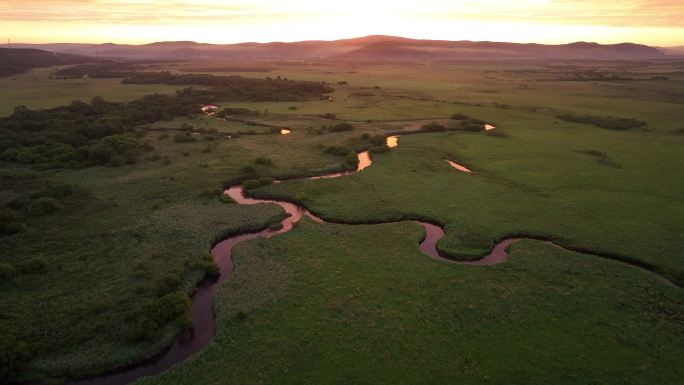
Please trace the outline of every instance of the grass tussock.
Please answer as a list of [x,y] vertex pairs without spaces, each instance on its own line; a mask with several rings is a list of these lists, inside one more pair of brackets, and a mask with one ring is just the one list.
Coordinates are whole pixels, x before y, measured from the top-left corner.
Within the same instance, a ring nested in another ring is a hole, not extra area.
[[615,130],[627,130],[645,127],[647,123],[643,121],[632,118],[622,118],[606,116],[583,115],[565,114],[555,116],[559,119],[573,123],[590,124],[601,128]]

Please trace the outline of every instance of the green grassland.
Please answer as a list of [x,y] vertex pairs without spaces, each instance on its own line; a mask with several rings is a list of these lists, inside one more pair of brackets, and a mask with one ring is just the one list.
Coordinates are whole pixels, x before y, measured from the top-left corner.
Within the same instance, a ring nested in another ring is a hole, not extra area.
[[[684,187],[684,173],[674,160],[680,156],[682,140],[652,133],[607,131],[592,127],[576,127],[571,124],[556,124],[544,118],[502,130],[509,137],[499,137],[476,133],[454,133],[407,136],[400,139],[400,146],[389,154],[377,155],[372,167],[357,175],[339,180],[298,181],[266,187],[256,195],[300,200],[317,214],[335,221],[363,223],[402,218],[414,219],[425,218],[446,225],[447,235],[440,244],[441,249],[455,257],[474,258],[485,254],[495,241],[510,235],[523,234],[554,239],[566,246],[622,256],[644,262],[684,285],[684,269],[681,263],[681,251],[684,246],[684,208],[678,203]],[[475,174],[463,174],[450,167],[444,159],[457,161],[474,170]],[[581,151],[591,149],[606,153],[610,163]]]
[[[187,294],[213,268],[206,257],[218,234],[268,227],[282,212],[276,205],[242,206],[220,203],[215,192],[225,182],[243,176],[245,166],[254,167],[260,176],[290,177],[316,174],[338,167],[345,158],[324,153],[326,146],[368,147],[361,134],[382,134],[462,113],[494,123],[502,135],[456,132],[403,136],[397,149],[373,156],[373,166],[359,174],[332,180],[292,181],[255,190],[255,194],[297,200],[325,218],[348,223],[423,218],[445,224],[446,234],[439,249],[456,257],[473,258],[507,235],[521,234],[551,238],[564,245],[632,259],[684,285],[684,217],[683,124],[684,77],[675,74],[678,63],[663,62],[632,67],[610,63],[512,64],[508,63],[386,64],[295,63],[262,73],[240,73],[247,77],[272,77],[329,82],[335,89],[331,101],[285,102],[216,102],[220,107],[244,107],[263,113],[253,121],[294,129],[291,135],[245,135],[230,139],[224,134],[267,128],[199,116],[154,123],[150,129],[179,129],[184,123],[217,131],[219,135],[196,134],[193,142],[177,143],[163,132],[149,131],[144,138],[156,147],[146,160],[119,167],[42,170],[1,162],[0,204],[66,184],[76,186],[76,193],[60,199],[61,211],[30,218],[25,231],[0,239],[0,263],[17,270],[0,285],[0,332],[21,344],[21,380],[69,378],[132,362],[164,347],[184,326]],[[684,354],[684,299],[682,291],[620,262],[556,249],[531,240],[514,246],[510,262],[489,268],[451,265],[422,256],[416,247],[423,234],[417,225],[406,223],[366,226],[303,224],[292,232],[269,240],[255,240],[238,246],[235,274],[216,296],[217,338],[208,349],[166,374],[140,383],[482,383],[643,384],[676,383],[682,376],[679,362]],[[181,87],[160,85],[122,85],[119,79],[50,80],[48,68],[0,80],[0,115],[10,113],[17,104],[41,109],[99,95],[108,100],[131,100],[152,92],[170,93]],[[557,120],[559,114],[613,116],[646,121],[646,127],[620,132]],[[587,69],[639,79],[630,81],[552,81]],[[181,312],[150,321],[142,312],[159,308],[171,298],[181,302]],[[356,125],[353,132],[333,133],[316,129],[339,122],[317,116],[329,112]],[[469,176],[449,167],[447,158],[475,170]],[[255,165],[256,157],[270,157],[274,166]],[[165,68],[174,71],[198,64],[181,62]],[[668,81],[650,78],[667,73]]]
[[178,87],[163,85],[120,85],[121,79],[54,79],[52,74],[57,68],[43,68],[32,70],[26,73],[8,77],[0,78],[0,102],[0,116],[5,116],[10,114],[16,106],[23,105],[33,109],[45,109],[68,104],[74,100],[90,101],[94,96],[103,96],[109,101],[128,101],[139,98],[146,94],[157,93],[163,93],[170,94],[176,91]]
[[678,361],[684,336],[680,316],[683,309],[681,290],[665,286],[650,275],[618,263],[560,250],[537,242],[526,242],[514,246],[510,262],[489,268],[451,265],[422,256],[415,246],[422,236],[420,227],[413,223],[362,226],[306,224],[273,240],[259,240],[238,246],[235,277],[220,290],[217,299],[218,332],[215,343],[188,362],[159,377],[142,380],[139,384],[220,384],[239,383],[290,384],[313,383],[329,384],[426,383],[498,384],[639,384],[676,383],[682,375]]

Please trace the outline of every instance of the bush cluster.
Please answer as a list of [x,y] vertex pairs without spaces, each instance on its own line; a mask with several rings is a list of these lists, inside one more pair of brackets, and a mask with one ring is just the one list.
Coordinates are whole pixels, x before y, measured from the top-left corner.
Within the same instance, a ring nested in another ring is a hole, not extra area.
[[610,117],[587,115],[579,116],[581,115],[565,114],[557,115],[557,118],[566,121],[575,123],[590,124],[604,129],[621,130],[625,130],[644,127],[648,123],[632,118],[624,118]]
[[436,122],[431,122],[431,123],[423,125],[420,129],[427,132],[435,132],[446,131],[446,127]]
[[254,160],[254,162],[255,164],[260,165],[272,167],[274,164],[273,160],[269,158],[265,157],[259,157]]
[[347,156],[348,154],[353,152],[350,148],[342,146],[329,146],[325,148],[324,153],[334,155],[343,156]]
[[269,177],[263,177],[265,178],[246,180],[242,185],[244,188],[248,190],[253,189],[264,186],[274,183],[274,179]]
[[245,78],[238,76],[217,76],[209,74],[175,74],[166,71],[162,72],[137,72],[123,79],[123,84],[161,84],[212,87],[194,92],[199,95],[207,102],[213,100],[240,101],[300,101],[320,99],[323,95],[335,91],[331,87],[322,82],[296,81],[278,77],[262,79],[254,78]]
[[160,298],[150,299],[143,302],[138,308],[133,316],[133,320],[129,323],[129,336],[132,341],[154,341],[159,339],[164,326],[173,323],[181,330],[186,330],[192,328],[192,322],[190,314],[190,300],[186,294],[181,291],[171,293],[167,294]]
[[464,120],[469,119],[469,116],[461,113],[456,113],[451,116],[452,121],[453,120]]

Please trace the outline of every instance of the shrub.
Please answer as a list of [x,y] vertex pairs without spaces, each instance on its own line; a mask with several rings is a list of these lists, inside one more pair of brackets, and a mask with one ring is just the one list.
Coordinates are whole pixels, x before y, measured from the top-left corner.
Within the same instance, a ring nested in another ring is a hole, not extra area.
[[174,141],[178,143],[192,142],[197,140],[188,132],[183,132],[179,133],[175,133],[174,136]]
[[92,139],[96,139],[117,134],[120,134],[124,132],[122,119],[118,117],[103,117],[98,119],[92,123],[84,127],[83,134],[87,137]]
[[358,164],[358,156],[357,154],[353,152],[349,152],[346,156],[345,161],[346,164],[350,166],[356,167]]
[[322,118],[327,119],[333,120],[337,118],[337,117],[335,113],[324,113],[326,114],[317,115]]
[[421,127],[421,130],[428,132],[433,132],[446,131],[446,127],[443,125],[439,124],[436,122],[431,122],[433,123],[426,124]]
[[0,170],[0,179],[22,180],[35,179],[39,175],[33,172],[16,170],[10,169]]
[[464,123],[466,124],[461,124],[460,129],[464,131],[475,132],[479,132],[483,130],[483,126],[479,124],[473,123]]
[[124,160],[119,156],[113,156],[110,160],[107,165],[110,167],[119,167],[123,165],[124,164]]
[[585,149],[578,152],[588,155],[592,156],[597,158],[597,162],[605,165],[617,168],[621,168],[621,165],[611,160],[605,152],[597,150],[591,149]]
[[225,194],[220,194],[219,197],[219,201],[226,204],[234,204],[236,203],[229,195]]
[[378,135],[373,136],[370,141],[372,145],[377,146],[382,146],[386,144],[386,140],[387,140],[385,136],[381,135],[378,134]]
[[0,208],[0,235],[11,235],[19,232],[23,229],[24,225],[19,222],[21,219],[21,215],[16,211],[12,209],[8,208]]
[[110,162],[113,157],[117,155],[115,151],[110,147],[103,144],[96,144],[98,145],[91,146],[88,150],[88,160],[93,164],[106,165]]
[[0,337],[0,383],[12,383],[17,380],[21,372],[25,369],[27,364],[29,361],[29,354],[25,344],[14,337],[3,333]]
[[452,121],[453,120],[464,120],[469,119],[469,116],[466,115],[461,113],[457,113],[451,116]]
[[346,156],[353,151],[350,148],[342,146],[328,146],[324,151],[324,153],[329,154],[342,156]]
[[625,130],[644,127],[648,123],[631,118],[623,118],[609,117],[586,115],[582,116],[569,114],[556,115],[557,118],[566,121],[575,123],[590,124],[604,129],[621,130]]
[[305,192],[297,192],[294,196],[294,200],[297,202],[304,203],[311,200],[311,196]]
[[53,198],[43,197],[37,199],[28,205],[28,210],[29,214],[33,216],[40,216],[47,215],[53,213],[62,209],[61,203]]
[[218,277],[220,274],[220,269],[219,267],[214,260],[212,255],[208,253],[206,253],[204,259],[203,264],[202,264],[204,268],[205,274],[210,277]]
[[351,124],[345,122],[334,125],[330,129],[331,132],[342,132],[353,131],[355,127]]
[[259,179],[259,183],[263,186],[271,184],[272,184],[276,181],[273,178],[269,177],[264,177]]
[[250,165],[246,165],[248,166],[244,166],[241,170],[243,174],[252,175],[257,174],[257,172],[256,168]]
[[26,228],[26,225],[22,223],[18,222],[3,222],[1,223],[0,224],[0,236],[5,235],[12,235],[18,233],[22,231]]
[[287,109],[292,110],[298,110],[298,107],[294,106],[291,106]]
[[30,194],[29,199],[34,200],[44,197],[58,199],[62,199],[74,195],[78,191],[80,191],[78,187],[72,184],[68,183],[61,183],[59,184],[51,185],[49,184],[41,189],[34,193]]
[[255,159],[254,163],[258,165],[271,166],[275,165],[274,164],[272,160],[272,159],[264,157],[259,157]]
[[17,268],[18,271],[24,274],[45,274],[48,269],[48,263],[46,258],[40,257],[35,257],[24,261],[19,264]]
[[377,154],[386,153],[390,151],[391,149],[388,147],[384,145],[380,146],[375,146],[370,148],[369,150],[371,154]]
[[259,182],[259,180],[255,179],[245,181],[242,185],[243,187],[244,188],[248,190],[260,187],[261,186]]
[[307,134],[312,135],[323,135],[325,132],[325,127],[318,128],[308,127],[307,130]]
[[179,291],[167,294],[160,298],[156,299],[149,299],[145,301],[139,306],[134,315],[134,321],[130,323],[131,327],[129,331],[131,340],[136,341],[142,340],[149,341],[157,340],[164,326],[175,322],[175,326],[183,330],[188,329],[192,326],[192,322],[190,314],[190,300],[184,292]]
[[0,282],[7,281],[8,281],[15,277],[17,272],[16,268],[12,265],[7,263],[0,263]]
[[598,157],[607,157],[607,155],[605,152],[597,150],[590,149],[584,150],[580,151],[580,153],[582,153],[593,156]]
[[243,183],[243,187],[248,190],[253,189],[274,183],[274,179],[269,177],[264,177],[264,178],[248,180]]
[[169,139],[170,137],[171,136],[167,133],[163,133],[158,136],[158,139],[163,140]]
[[364,133],[361,135],[361,139],[365,140],[369,140],[370,138],[370,134],[368,133]]

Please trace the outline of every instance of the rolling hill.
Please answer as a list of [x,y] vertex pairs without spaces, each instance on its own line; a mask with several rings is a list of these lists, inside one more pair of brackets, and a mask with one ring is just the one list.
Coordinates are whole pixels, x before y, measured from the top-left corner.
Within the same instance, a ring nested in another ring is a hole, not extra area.
[[202,59],[258,59],[281,60],[313,60],[317,59],[391,61],[430,60],[485,60],[494,59],[517,60],[571,59],[612,60],[645,59],[664,57],[664,53],[659,49],[643,45],[627,43],[610,45],[582,42],[559,45],[527,44],[491,42],[429,40],[419,40],[390,36],[376,36],[330,41],[317,41],[257,43],[252,42],[223,45],[200,43],[189,41],[161,42],[141,45],[99,44],[63,44],[19,45],[25,48],[35,48],[62,53],[112,58],[185,60]]
[[80,64],[94,61],[95,59],[89,57],[78,55],[64,53],[48,52],[44,50],[34,49],[12,48],[0,48],[0,76],[6,76],[24,72],[32,68],[47,67],[59,65],[63,65]]

